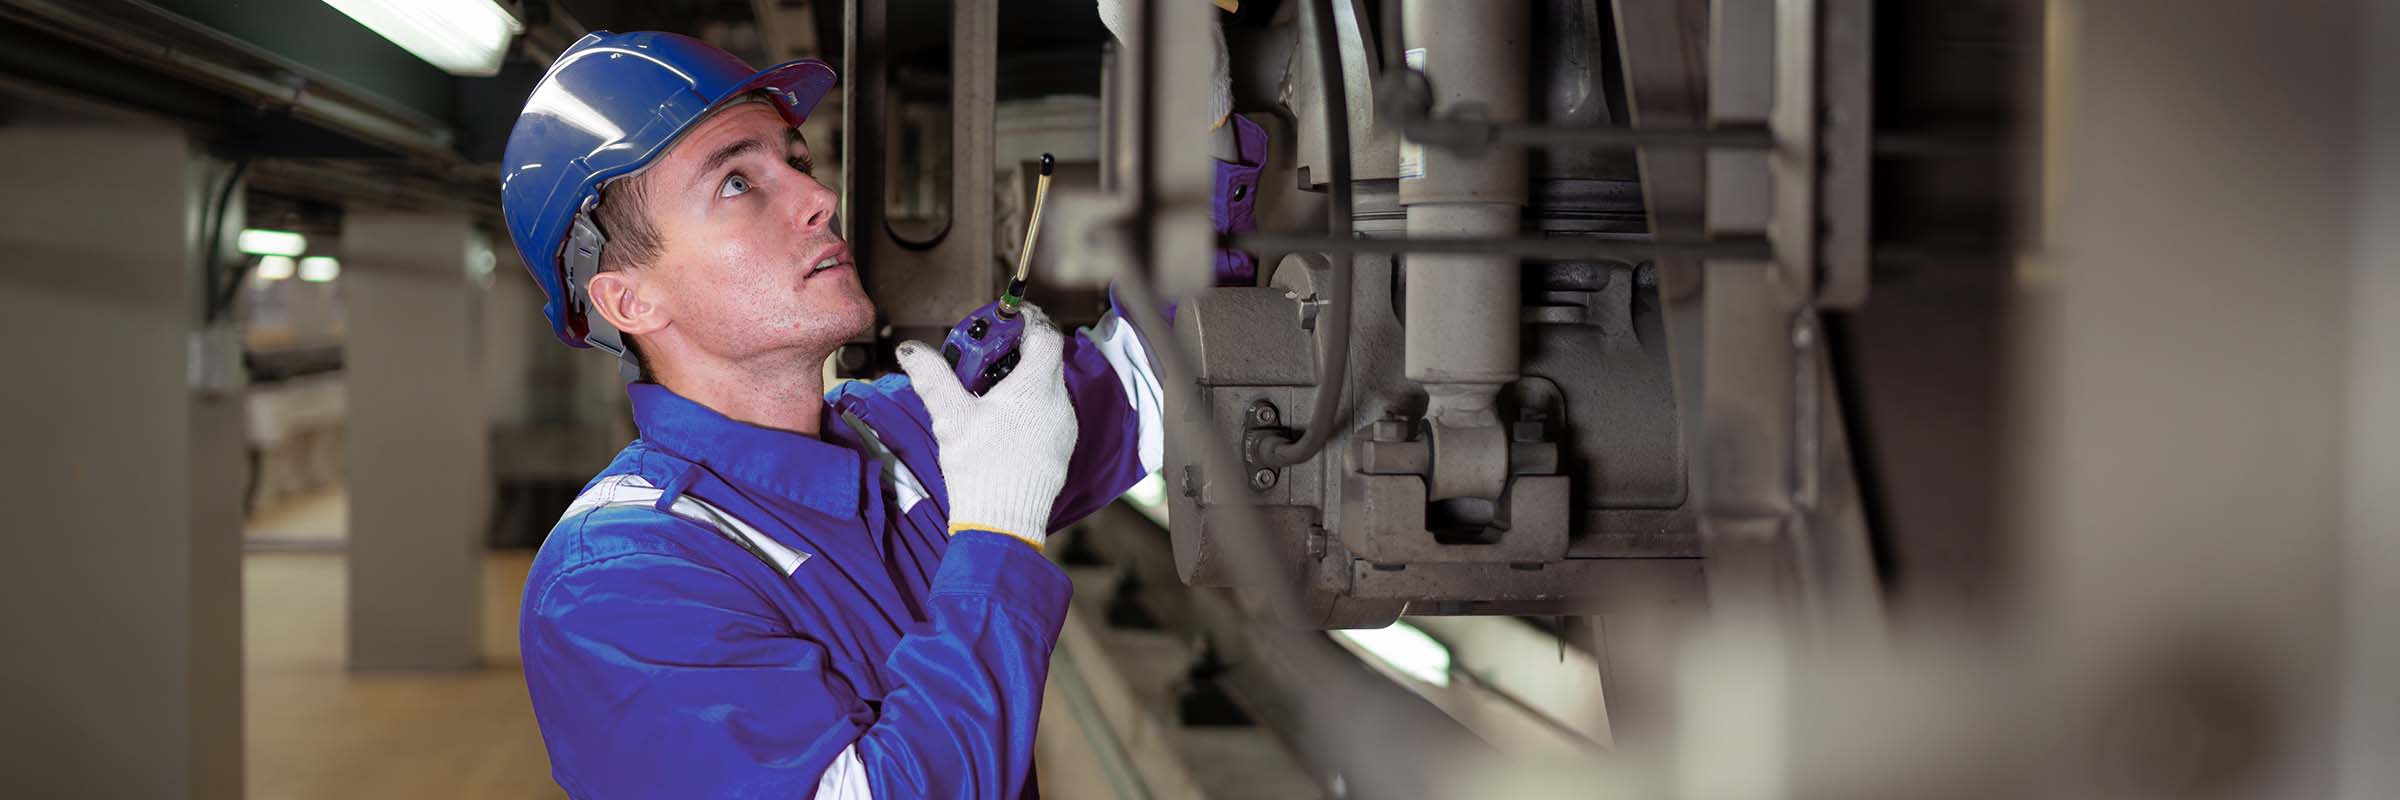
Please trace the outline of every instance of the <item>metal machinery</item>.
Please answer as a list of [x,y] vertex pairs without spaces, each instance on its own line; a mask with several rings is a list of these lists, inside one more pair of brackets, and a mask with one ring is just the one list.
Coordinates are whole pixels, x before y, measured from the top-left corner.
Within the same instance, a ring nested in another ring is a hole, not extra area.
[[[1219,242],[1260,256],[1262,286],[1198,287],[1209,251],[1202,108],[1206,45],[1168,36],[1112,52],[1104,69],[1098,185],[1054,199],[1058,246],[1045,273],[1178,300],[1174,351],[1161,351],[1173,420],[1165,474],[1177,568],[1190,585],[1266,588],[1273,615],[1311,627],[1377,627],[1408,614],[1582,615],[1703,604],[1733,575],[1777,607],[1806,614],[1874,614],[1875,580],[1817,312],[1864,301],[1868,260],[1868,4],[1862,0],[1625,0],[1609,2],[1293,2],[1265,34],[1236,38],[1238,70],[1269,73],[1289,122],[1259,114],[1293,149],[1263,173],[1259,190],[1289,195],[1260,232]],[[1004,256],[993,242],[994,194],[954,181],[940,234],[912,239],[890,201],[899,130],[912,120],[887,3],[848,5],[846,221],[877,267],[869,282],[898,337],[938,329],[992,295]],[[948,98],[936,99],[954,175],[992,173],[996,0],[952,2]],[[1212,12],[1197,3],[1155,3],[1136,11],[1144,30],[1198,30]]]
[[[1440,143],[1402,136],[1401,116],[1472,119],[1471,125],[1606,124],[1612,99],[1590,69],[1606,55],[1605,23],[1561,4],[1400,4],[1405,67],[1339,73],[1344,94],[1384,95],[1353,128],[1349,154],[1308,151],[1293,174],[1328,176],[1325,160],[1348,154],[1353,182],[1348,228],[1369,246],[1288,247],[1266,287],[1210,289],[1178,318],[1178,335],[1197,357],[1198,401],[1179,427],[1168,476],[1179,567],[1195,585],[1235,585],[1247,574],[1224,555],[1230,515],[1209,512],[1228,503],[1256,503],[1275,558],[1295,562],[1305,603],[1292,618],[1323,627],[1380,627],[1402,613],[1563,613],[1636,581],[1674,596],[1696,587],[1698,546],[1655,261],[1611,248],[1642,239],[1646,229],[1637,174],[1628,154],[1561,151],[1543,159],[1474,131]],[[1229,485],[1206,478],[1195,439],[1212,435],[1241,448],[1245,480]],[[1602,246],[1524,265],[1510,242]],[[1322,74],[1295,71],[1295,97],[1324,97]],[[1330,424],[1316,453],[1288,444],[1311,427]],[[1402,239],[1470,243],[1451,252],[1409,249]],[[1312,354],[1317,336],[1347,343],[1321,361]],[[1369,32],[1354,28],[1337,37],[1365,51]],[[1342,383],[1350,398],[1328,416],[1324,410]],[[1349,270],[1347,298],[1334,295],[1337,270]],[[1346,369],[1346,382],[1327,383],[1324,371]],[[1335,14],[1337,26],[1361,17]]]
[[[1338,91],[1350,107],[1350,239],[1257,238],[1254,247],[1281,252],[1269,287],[1207,289],[1177,318],[1178,335],[1195,360],[1196,401],[1181,423],[1168,476],[1179,567],[1193,584],[1238,585],[1283,573],[1234,566],[1229,505],[1255,505],[1266,551],[1298,575],[1295,620],[1319,627],[1377,627],[1409,614],[1583,614],[1698,603],[1720,558],[1766,574],[1794,609],[1871,609],[1873,579],[1817,333],[1816,307],[1863,300],[1863,54],[1830,60],[1842,37],[1862,35],[1864,3],[1617,3],[1613,21],[1589,3],[1383,3],[1379,33],[1358,4],[1332,4],[1341,52]],[[1239,453],[1244,481],[1213,480],[1200,465],[1212,437]],[[1698,88],[1696,29],[1712,35],[1707,109],[1681,107]],[[1297,175],[1340,177],[1333,149],[1301,153]],[[1295,69],[1291,98],[1330,96],[1314,74]],[[1622,56],[1629,93],[1618,95],[1605,67]],[[1320,117],[1302,113],[1302,141],[1315,139]],[[1312,339],[1342,343],[1311,359]]]

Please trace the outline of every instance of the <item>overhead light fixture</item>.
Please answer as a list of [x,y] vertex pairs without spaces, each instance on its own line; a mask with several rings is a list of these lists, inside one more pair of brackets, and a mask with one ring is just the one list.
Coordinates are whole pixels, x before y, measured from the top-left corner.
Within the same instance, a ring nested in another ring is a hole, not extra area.
[[292,257],[281,255],[267,255],[260,258],[255,270],[256,278],[262,282],[272,282],[292,278],[295,273],[295,262]]
[[244,229],[237,235],[237,248],[245,254],[296,257],[306,251],[307,240],[302,234],[287,231],[260,229]]
[[1385,628],[1359,630],[1345,629],[1330,632],[1353,650],[1372,658],[1387,671],[1439,687],[1448,687],[1450,678],[1451,655],[1448,647],[1423,631],[1405,622],[1396,621]]
[[524,30],[521,22],[493,0],[324,0],[329,5],[422,60],[453,75],[468,77],[489,77],[497,74],[513,38]]
[[334,280],[340,274],[340,265],[338,259],[328,256],[312,256],[299,260],[298,265],[298,277],[304,281],[322,283]]

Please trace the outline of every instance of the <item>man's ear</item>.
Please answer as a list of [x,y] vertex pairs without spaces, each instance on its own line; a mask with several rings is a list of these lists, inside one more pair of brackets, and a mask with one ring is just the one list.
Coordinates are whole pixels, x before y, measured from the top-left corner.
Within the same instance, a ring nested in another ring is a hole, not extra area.
[[643,281],[637,271],[620,269],[600,273],[589,279],[588,294],[592,308],[620,332],[635,336],[651,334],[665,327],[669,321],[665,312],[651,295],[657,289]]

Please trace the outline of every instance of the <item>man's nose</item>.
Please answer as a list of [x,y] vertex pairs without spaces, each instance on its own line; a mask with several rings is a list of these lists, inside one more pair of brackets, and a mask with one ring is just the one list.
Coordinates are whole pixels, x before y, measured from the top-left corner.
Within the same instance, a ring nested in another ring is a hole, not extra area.
[[796,212],[805,230],[812,232],[827,229],[834,225],[835,214],[838,208],[838,195],[811,179],[800,200],[801,206]]

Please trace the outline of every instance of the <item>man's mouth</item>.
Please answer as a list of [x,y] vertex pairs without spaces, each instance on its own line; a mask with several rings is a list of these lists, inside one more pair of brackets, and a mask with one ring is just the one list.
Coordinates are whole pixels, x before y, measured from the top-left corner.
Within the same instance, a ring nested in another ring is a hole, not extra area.
[[816,275],[852,265],[852,261],[848,248],[840,244],[835,244],[821,254],[819,259],[809,269],[806,276],[812,278]]

